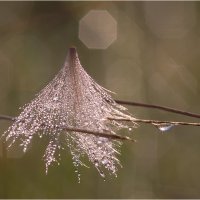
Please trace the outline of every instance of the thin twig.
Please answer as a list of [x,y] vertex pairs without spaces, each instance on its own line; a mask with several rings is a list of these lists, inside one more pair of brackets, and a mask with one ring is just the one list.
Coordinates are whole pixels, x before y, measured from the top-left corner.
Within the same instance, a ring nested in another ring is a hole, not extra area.
[[[109,120],[122,121],[127,121],[141,123],[145,123],[154,124],[152,125],[156,124],[160,124],[160,125],[164,124],[181,125],[199,126],[200,126],[200,123],[190,122],[173,121],[154,120],[141,119],[125,118],[108,118]],[[0,115],[0,120],[2,120],[15,121],[15,117],[13,117],[5,115]],[[82,132],[87,131],[88,133],[88,134],[92,134],[93,131],[81,129],[71,128],[69,128],[69,131],[76,131],[77,129],[77,132]],[[93,134],[97,135],[101,135],[103,133],[99,132],[97,132]],[[106,134],[105,132],[105,135],[109,135],[111,134]],[[117,137],[119,136],[114,135]],[[89,133],[90,131],[92,133]]]
[[135,142],[137,141],[129,137],[125,136],[116,135],[102,132],[93,131],[85,129],[74,128],[68,127],[63,127],[63,130],[77,132],[83,133],[90,134],[97,136],[102,137],[113,139],[122,140],[128,140],[134,142]]
[[[63,130],[76,132],[90,134],[97,136],[113,139],[120,140],[126,140],[134,142],[135,142],[137,141],[129,137],[125,136],[116,135],[108,133],[94,131],[83,129],[78,128],[66,127],[62,127]],[[15,117],[13,117],[5,115],[0,115],[0,120],[2,120],[15,121]]]
[[190,122],[173,121],[169,121],[153,120],[142,119],[122,118],[108,118],[109,120],[122,121],[127,121],[141,123],[146,123],[154,125],[164,125],[168,124],[175,125],[185,125],[196,126],[200,126],[200,123]]
[[193,113],[180,110],[174,109],[175,108],[166,107],[158,105],[149,104],[134,102],[119,100],[115,100],[115,102],[120,104],[134,106],[138,106],[143,107],[156,109],[163,110],[165,111],[174,113],[183,115],[188,116],[195,118],[200,118],[200,114]]
[[11,121],[15,121],[15,117],[13,117],[5,115],[0,115],[0,120],[6,120]]

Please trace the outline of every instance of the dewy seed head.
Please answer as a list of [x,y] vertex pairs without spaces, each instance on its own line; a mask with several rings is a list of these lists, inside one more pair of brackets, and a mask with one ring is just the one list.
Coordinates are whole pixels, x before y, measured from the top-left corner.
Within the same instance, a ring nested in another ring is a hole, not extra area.
[[61,149],[66,149],[67,146],[72,154],[73,163],[76,168],[80,165],[84,165],[81,158],[87,155],[90,162],[94,164],[101,176],[104,176],[103,167],[111,173],[116,175],[118,165],[120,165],[118,158],[117,160],[118,149],[120,142],[103,137],[93,135],[81,132],[71,131],[63,129],[63,127],[70,127],[80,129],[85,129],[96,132],[104,133],[115,134],[116,131],[122,128],[129,128],[124,124],[113,120],[109,120],[109,118],[130,117],[129,113],[126,113],[125,108],[117,104],[108,93],[106,89],[97,84],[86,72],[80,63],[75,47],[70,47],[65,63],[53,80],[43,89],[36,96],[31,102],[24,107],[22,111],[13,124],[4,135],[5,135],[7,142],[13,143],[17,140],[22,141],[21,144],[25,152],[31,142],[32,138],[37,135],[38,139],[42,136],[48,136],[49,142],[47,146],[43,157],[46,165],[46,173],[49,166],[54,162],[59,162],[57,158],[57,154],[60,154]]

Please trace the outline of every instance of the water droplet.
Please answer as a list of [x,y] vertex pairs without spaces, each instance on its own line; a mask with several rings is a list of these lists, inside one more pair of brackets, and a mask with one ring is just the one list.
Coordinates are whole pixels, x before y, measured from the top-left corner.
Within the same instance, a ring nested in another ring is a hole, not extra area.
[[97,141],[98,144],[102,144],[102,141],[100,140]]
[[105,178],[105,175],[103,171],[99,170],[98,170],[101,177],[104,178]]
[[103,165],[106,165],[108,162],[107,158],[106,160],[105,158],[102,162]]
[[127,129],[130,131],[132,131],[132,128],[130,127]]
[[53,100],[56,101],[58,100],[58,97],[54,97]]
[[166,123],[164,124],[154,124],[159,130],[163,132],[168,131],[175,126],[174,124]]
[[96,167],[100,166],[99,165],[96,161],[95,166]]
[[85,121],[84,126],[88,126],[88,124],[90,123],[86,122]]
[[78,181],[79,185],[81,181],[80,177],[81,175],[79,172],[78,175]]

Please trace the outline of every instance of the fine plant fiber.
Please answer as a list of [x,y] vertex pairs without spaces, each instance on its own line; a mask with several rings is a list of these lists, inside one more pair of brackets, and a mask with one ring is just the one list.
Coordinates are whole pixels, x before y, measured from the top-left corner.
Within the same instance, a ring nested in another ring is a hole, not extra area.
[[[14,122],[4,134],[4,136],[9,147],[18,140],[22,147],[25,153],[34,136],[47,137],[49,141],[43,156],[46,168],[46,174],[48,171],[48,167],[54,162],[59,162],[59,154],[62,149],[67,149],[71,152],[73,164],[77,170],[80,165],[84,165],[83,161],[83,157],[87,156],[89,160],[96,168],[103,177],[105,168],[111,174],[117,175],[117,167],[120,166],[120,162],[117,157],[119,153],[119,149],[121,142],[113,139],[80,132],[67,130],[66,127],[70,127],[80,129],[86,129],[91,131],[116,135],[116,132],[121,129],[128,128],[127,122],[121,122],[114,120],[114,118],[119,118],[121,117],[129,119],[135,119],[127,112],[126,108],[118,104],[114,101],[109,93],[109,91],[97,84],[87,73],[83,68],[79,60],[77,52],[75,48],[69,48],[68,54],[63,66],[55,77],[45,88],[40,91],[32,101],[23,107],[21,112]],[[113,118],[112,121],[108,118]]]

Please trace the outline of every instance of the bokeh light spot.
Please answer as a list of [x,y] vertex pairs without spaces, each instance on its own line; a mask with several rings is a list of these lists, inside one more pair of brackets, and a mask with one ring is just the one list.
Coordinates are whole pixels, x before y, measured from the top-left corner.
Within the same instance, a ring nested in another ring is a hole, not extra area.
[[97,49],[105,49],[108,47],[116,40],[117,36],[117,23],[113,17],[105,10],[92,10],[82,18],[79,23],[79,38],[88,48]]

